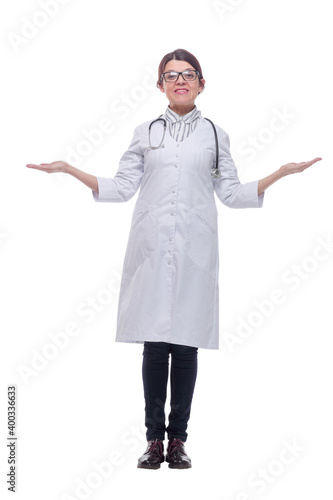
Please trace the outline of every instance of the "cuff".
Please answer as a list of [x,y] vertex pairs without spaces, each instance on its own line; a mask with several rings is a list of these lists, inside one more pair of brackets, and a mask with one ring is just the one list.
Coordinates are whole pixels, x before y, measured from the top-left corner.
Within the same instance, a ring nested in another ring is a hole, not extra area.
[[257,208],[261,208],[263,205],[265,191],[259,195],[258,194],[258,186],[259,180],[254,180],[256,181],[252,181],[245,184],[246,185],[246,189],[248,196],[248,200],[249,198],[252,207]]
[[98,193],[92,190],[93,199],[97,202],[106,202],[114,200],[117,196],[117,191],[114,180],[112,178],[96,177],[98,185]]

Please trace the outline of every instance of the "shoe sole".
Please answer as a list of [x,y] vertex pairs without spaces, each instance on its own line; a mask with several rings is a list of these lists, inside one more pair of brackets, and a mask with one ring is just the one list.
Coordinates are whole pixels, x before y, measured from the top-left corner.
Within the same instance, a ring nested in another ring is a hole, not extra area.
[[155,465],[141,464],[137,464],[137,468],[147,469],[151,469],[154,470],[159,469],[162,463],[164,463],[165,460],[162,461],[164,462],[161,462]]
[[137,465],[137,468],[143,469],[147,469],[156,470],[160,468],[160,464],[159,464],[155,466],[151,465],[152,466],[145,465],[147,466],[141,465]]
[[188,469],[192,467],[192,465],[176,465],[169,463],[169,468],[172,469]]
[[192,467],[192,464],[175,464],[169,461],[169,456],[168,458],[167,456],[166,461],[169,465],[168,464],[169,468],[174,469],[187,469]]

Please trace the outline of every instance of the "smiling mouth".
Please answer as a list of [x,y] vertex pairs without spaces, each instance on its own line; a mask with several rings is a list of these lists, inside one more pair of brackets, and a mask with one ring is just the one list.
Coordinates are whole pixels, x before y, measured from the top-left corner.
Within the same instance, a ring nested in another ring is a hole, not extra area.
[[188,89],[179,89],[175,90],[175,93],[187,93],[188,91]]

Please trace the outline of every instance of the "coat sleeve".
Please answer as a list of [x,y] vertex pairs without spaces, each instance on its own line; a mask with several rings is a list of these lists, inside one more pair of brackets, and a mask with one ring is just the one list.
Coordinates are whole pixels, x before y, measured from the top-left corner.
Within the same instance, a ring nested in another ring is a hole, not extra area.
[[220,128],[219,130],[218,136],[219,144],[219,169],[221,173],[220,177],[216,179],[214,177],[214,189],[218,197],[222,203],[231,208],[262,208],[265,191],[258,196],[258,180],[253,181],[242,184],[239,180],[236,167],[230,153],[230,140],[228,134]]
[[144,161],[143,153],[140,144],[141,136],[139,126],[135,128],[132,140],[127,150],[120,159],[118,170],[113,178],[97,177],[98,187],[99,192],[92,191],[93,197],[96,202],[123,202],[127,201],[133,197],[137,191],[140,185],[144,169],[143,167]]

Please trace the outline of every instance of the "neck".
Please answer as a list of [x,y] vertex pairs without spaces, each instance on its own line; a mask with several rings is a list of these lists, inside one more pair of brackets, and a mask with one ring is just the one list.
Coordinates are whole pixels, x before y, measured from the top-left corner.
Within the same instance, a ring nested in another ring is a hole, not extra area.
[[187,114],[192,111],[195,107],[194,103],[190,105],[186,106],[170,106],[169,104],[169,108],[180,116],[183,116]]

